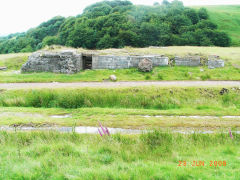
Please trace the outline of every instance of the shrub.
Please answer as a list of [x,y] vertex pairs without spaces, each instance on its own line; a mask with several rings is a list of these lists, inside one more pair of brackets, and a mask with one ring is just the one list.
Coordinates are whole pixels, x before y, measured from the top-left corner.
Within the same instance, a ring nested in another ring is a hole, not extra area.
[[211,79],[211,76],[208,74],[204,74],[206,75],[202,75],[201,78],[202,80],[206,80]]
[[151,79],[151,75],[146,75],[145,78],[146,80],[150,80]]
[[157,77],[158,80],[163,80],[164,78],[162,77],[164,76],[159,73]]

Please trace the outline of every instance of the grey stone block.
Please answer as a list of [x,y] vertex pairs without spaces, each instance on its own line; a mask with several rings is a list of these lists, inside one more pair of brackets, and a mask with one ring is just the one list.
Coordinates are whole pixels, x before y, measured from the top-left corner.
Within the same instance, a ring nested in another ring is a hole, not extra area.
[[219,56],[215,55],[210,55],[208,58],[208,62],[207,65],[208,63],[208,68],[211,69],[217,68],[221,68],[225,66],[224,60],[221,60]]
[[221,68],[225,66],[225,64],[223,60],[208,60],[208,68],[211,69],[217,68]]
[[178,57],[179,56],[175,57],[175,65],[178,66],[200,66],[200,57],[198,56],[194,56]]

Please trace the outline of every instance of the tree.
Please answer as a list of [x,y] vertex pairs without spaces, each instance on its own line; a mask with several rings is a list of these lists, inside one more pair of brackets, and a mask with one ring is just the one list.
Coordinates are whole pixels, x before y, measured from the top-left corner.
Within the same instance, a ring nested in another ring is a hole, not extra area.
[[161,4],[166,6],[170,4],[167,0],[163,0],[162,2],[163,3]]
[[110,48],[113,47],[114,42],[110,35],[108,34],[107,34],[102,38],[101,38],[99,42],[97,44],[97,48],[100,49]]
[[184,12],[185,16],[186,16],[191,20],[192,24],[197,24],[199,21],[199,16],[197,12],[196,11],[196,10],[188,8],[184,10]]
[[205,8],[201,8],[198,10],[198,14],[201,21],[201,19],[207,20],[209,17],[209,16],[206,9]]
[[57,36],[47,36],[43,39],[42,44],[43,48],[44,47],[48,45],[48,46],[53,45],[59,44],[59,40]]

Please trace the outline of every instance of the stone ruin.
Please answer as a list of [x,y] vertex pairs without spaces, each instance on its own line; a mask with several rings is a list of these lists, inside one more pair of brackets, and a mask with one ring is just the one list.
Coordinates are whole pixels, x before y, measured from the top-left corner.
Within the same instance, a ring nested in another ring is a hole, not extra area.
[[175,66],[200,66],[201,64],[201,60],[200,56],[190,56],[180,57],[176,56],[175,59]]
[[225,66],[224,60],[221,60],[219,56],[213,55],[211,56],[209,56],[208,59],[208,64],[207,64],[209,69],[221,68]]
[[76,73],[82,70],[89,69],[118,69],[131,68],[135,67],[137,68],[141,60],[145,59],[149,59],[152,63],[153,66],[168,66],[169,57],[166,57],[157,55],[155,56],[123,56],[101,55],[94,55],[90,54],[78,53],[75,51],[63,51],[59,52],[36,52],[31,55],[26,63],[22,67],[21,72],[49,72],[60,73],[71,74]]
[[60,73],[71,74],[79,72],[82,68],[82,62],[81,64],[82,56],[73,51],[63,51],[59,53],[53,52],[36,52],[31,55],[28,60],[26,64],[23,65],[21,71],[24,72],[49,72]]
[[[135,68],[139,68],[140,62],[146,59],[152,62],[152,67],[161,66],[169,66],[169,58],[165,56],[158,55],[138,56],[132,56],[128,55],[124,56],[108,55],[104,55],[84,53],[79,53],[73,50],[74,51],[66,50],[68,51],[55,52],[41,51],[33,53],[29,58],[27,62],[22,67],[21,72],[49,72],[71,74],[76,73],[86,69],[116,69]],[[190,56],[180,57],[176,56],[174,60],[175,62],[175,66],[201,66],[201,60],[200,56]],[[208,62],[207,64],[209,68],[213,68],[224,67],[224,61],[219,59],[217,56],[209,56]]]

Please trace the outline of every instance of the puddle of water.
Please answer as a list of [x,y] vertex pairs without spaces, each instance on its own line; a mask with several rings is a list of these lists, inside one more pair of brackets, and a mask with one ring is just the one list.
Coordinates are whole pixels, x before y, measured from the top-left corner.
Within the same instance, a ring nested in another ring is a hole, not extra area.
[[227,119],[240,119],[240,116],[218,116],[220,117],[216,116],[165,116],[159,115],[155,116],[145,115],[142,117],[149,118],[153,117],[158,118],[185,118],[200,119],[216,119],[220,118]]
[[228,118],[232,119],[235,118],[236,119],[240,119],[240,116],[224,116],[221,118],[230,119]]
[[[40,114],[36,114],[36,113],[34,114],[30,113],[14,112],[2,112],[1,114],[0,112],[0,117],[9,116],[25,117],[44,117],[44,116]],[[51,115],[48,117],[55,118],[59,118],[57,119],[66,118],[70,118],[73,116],[69,114],[65,114],[63,115]]]
[[64,115],[52,115],[49,117],[54,118],[62,119],[65,118],[71,118],[72,116],[68,114]]
[[[0,129],[2,131],[16,131],[14,130],[21,131],[51,131],[49,130],[57,131],[65,133],[72,132],[74,131],[79,134],[98,134],[98,127],[95,127],[81,126],[73,128],[74,127],[17,127],[17,128],[6,126],[2,126]],[[110,134],[115,134],[119,133],[124,134],[139,134],[145,131],[143,130],[142,130],[124,129],[120,128],[108,128]]]
[[[70,133],[74,131],[79,134],[99,134],[98,131],[98,127],[81,126],[73,128],[74,127],[17,127],[17,128],[6,126],[1,126],[0,129],[0,131],[16,131],[14,130],[21,131],[56,131],[64,133]],[[116,133],[125,134],[139,134],[149,132],[151,132],[151,130],[142,130],[132,129],[114,128],[108,128],[110,132],[110,134],[118,134]],[[215,133],[215,131],[209,130],[195,130],[197,131],[191,130],[172,130],[171,132],[175,133],[186,134],[192,134],[196,133],[203,134],[211,134]],[[240,134],[240,131],[232,131],[233,133]],[[225,132],[228,133],[228,131]]]
[[39,114],[26,113],[20,112],[2,112],[1,114],[0,112],[0,117],[9,116],[26,117],[43,117],[43,115]]

